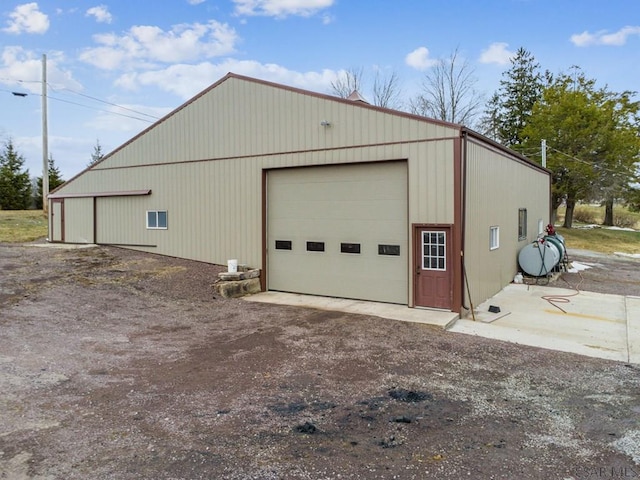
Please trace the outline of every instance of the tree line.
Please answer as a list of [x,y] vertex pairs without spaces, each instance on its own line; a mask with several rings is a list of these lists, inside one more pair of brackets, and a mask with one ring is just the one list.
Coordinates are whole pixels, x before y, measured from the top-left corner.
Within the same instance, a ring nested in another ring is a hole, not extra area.
[[[14,210],[41,209],[43,205],[43,185],[42,176],[31,178],[28,171],[25,167],[25,159],[16,149],[11,138],[5,142],[3,149],[0,152],[0,210]],[[52,155],[50,154],[48,162],[49,191],[52,191],[64,183],[64,181]],[[97,140],[88,167],[99,161],[104,157],[100,143]]]
[[[31,179],[28,170],[24,167],[25,159],[16,149],[11,138],[5,142],[4,147],[0,154],[0,210],[12,210],[41,209],[43,204],[42,176]],[[48,160],[48,173],[50,190],[64,183],[52,156]]]
[[[617,203],[624,203],[633,210],[640,210],[640,102],[633,100],[637,93],[632,91],[614,92],[606,86],[600,87],[577,66],[570,67],[569,72],[554,74],[541,68],[530,51],[520,47],[510,60],[510,67],[503,72],[499,87],[486,102],[475,86],[478,81],[470,64],[461,58],[457,49],[447,58],[441,59],[424,75],[420,91],[414,98],[403,102],[397,75],[376,73],[372,93],[373,105],[402,110],[416,114],[467,126],[539,163],[546,157],[546,167],[552,172],[552,213],[554,222],[559,205],[566,205],[564,227],[572,228],[574,208],[578,202],[598,202],[605,205],[604,225],[614,225],[613,206]],[[345,98],[353,91],[364,89],[365,82],[362,69],[349,69],[331,86],[335,95]]]
[[[398,74],[377,72],[372,82],[371,94],[374,105],[393,109],[467,126],[539,163],[546,157],[546,167],[552,172],[552,204],[554,219],[559,205],[567,206],[563,226],[571,228],[573,220],[573,212],[577,202],[600,202],[605,205],[604,225],[613,225],[613,204],[624,203],[634,210],[640,210],[639,162],[640,158],[640,102],[634,100],[636,91],[613,92],[607,86],[601,87],[575,65],[567,72],[556,74],[543,70],[529,51],[520,47],[510,60],[510,67],[503,72],[498,88],[487,101],[476,88],[477,81],[473,67],[455,50],[449,57],[438,60],[424,75],[419,93],[413,98],[404,101]],[[0,209],[22,209],[42,205],[42,178],[38,178],[34,186],[24,168],[24,160],[9,139],[0,155]],[[331,85],[332,94],[345,98],[355,91],[362,93],[366,83],[363,68],[344,71]],[[51,156],[49,162],[49,184],[51,191],[63,182]],[[104,158],[98,141],[88,166]]]

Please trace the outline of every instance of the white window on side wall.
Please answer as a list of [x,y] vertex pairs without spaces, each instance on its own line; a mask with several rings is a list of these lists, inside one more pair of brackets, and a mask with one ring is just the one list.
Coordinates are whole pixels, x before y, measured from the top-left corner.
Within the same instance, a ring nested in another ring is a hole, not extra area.
[[490,244],[490,250],[494,250],[499,248],[499,227],[497,226],[491,226],[490,229],[490,235],[489,239],[490,241],[489,246]]
[[538,222],[538,235],[542,235],[544,232],[544,223],[542,219],[539,219]]
[[146,225],[147,229],[168,229],[167,215],[167,211],[160,210],[158,211],[147,211],[146,220]]

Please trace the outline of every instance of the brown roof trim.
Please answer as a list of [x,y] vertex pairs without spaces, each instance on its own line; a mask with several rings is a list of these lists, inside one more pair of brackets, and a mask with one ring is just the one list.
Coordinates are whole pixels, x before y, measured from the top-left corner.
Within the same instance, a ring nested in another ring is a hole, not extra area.
[[232,73],[228,73],[226,76],[214,85],[219,84],[229,78],[234,78],[296,93],[345,104],[361,108],[365,108],[393,115],[412,119],[428,123],[447,127],[459,130],[464,127],[462,125],[405,112],[377,106],[367,103],[320,93],[276,83],[269,81]]
[[462,133],[466,133],[470,139],[475,140],[477,142],[487,144],[507,156],[511,158],[526,164],[529,166],[546,173],[551,174],[551,171],[521,154],[481,134],[466,127],[462,127]]
[[115,149],[98,161],[77,174],[56,189],[56,191],[86,172],[92,169],[148,132],[197,100],[229,79],[235,79],[250,82],[301,94],[345,104],[362,108],[367,108],[378,111],[456,129],[460,129],[461,125],[456,124],[396,110],[375,106],[367,103],[359,102],[330,95],[315,92],[256,78],[241,75],[230,72],[223,77],[194,96],[148,127],[143,130]]
[[461,137],[464,132],[482,141],[493,145],[499,149],[522,159],[535,166],[537,165],[525,157],[462,125],[405,112],[377,106],[366,103],[315,92],[272,82],[229,72],[223,77],[203,90],[139,133],[109,153],[100,160],[79,173],[57,188],[54,192],[58,190],[101,163],[177,113],[229,79],[235,79],[254,83],[295,93],[314,97],[360,108],[368,109],[384,113],[459,130]]
[[150,195],[152,191],[150,188],[145,190],[120,191],[118,192],[100,192],[78,193],[70,193],[66,194],[62,193],[58,194],[52,194],[48,195],[48,199],[73,198],[85,198],[108,197],[138,196]]

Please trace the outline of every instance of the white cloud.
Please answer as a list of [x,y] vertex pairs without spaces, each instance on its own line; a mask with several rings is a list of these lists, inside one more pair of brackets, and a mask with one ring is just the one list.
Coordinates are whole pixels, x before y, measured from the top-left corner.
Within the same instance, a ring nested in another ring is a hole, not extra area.
[[170,66],[166,69],[150,71],[139,73],[128,73],[121,76],[115,84],[120,87],[132,90],[151,86],[176,95],[185,100],[190,98],[230,72],[319,92],[328,91],[332,82],[337,78],[337,72],[330,70],[324,70],[320,72],[296,72],[275,64],[262,64],[257,61],[228,59],[220,63],[216,64],[205,62],[195,65],[180,64]]
[[95,35],[93,40],[101,46],[87,49],[79,55],[82,60],[95,66],[107,70],[145,66],[149,67],[158,63],[171,63],[193,61],[205,58],[226,55],[234,51],[238,37],[233,27],[214,21],[210,21],[206,24],[184,24],[173,26],[170,31],[164,31],[160,28],[155,26],[134,26],[121,36],[112,33]]
[[[3,83],[20,86],[32,93],[41,93],[42,65],[42,57],[19,46],[9,46],[3,48],[0,54],[0,77]],[[74,79],[71,72],[62,68],[60,64],[64,62],[64,55],[60,52],[50,52],[47,56],[47,83],[53,88],[66,88],[74,90],[82,90],[82,85]]]
[[433,66],[438,63],[438,60],[429,58],[430,52],[426,47],[420,47],[406,55],[405,59],[405,63],[409,66],[418,70],[422,71],[427,69]]
[[89,8],[86,12],[86,16],[91,16],[95,17],[96,21],[99,23],[105,23],[109,24],[112,22],[113,18],[106,5],[100,5],[95,7]]
[[593,33],[586,31],[579,34],[575,34],[570,37],[571,42],[578,47],[583,47],[595,45],[618,46],[624,45],[629,37],[635,35],[640,36],[640,26],[626,26],[613,33],[608,33],[604,30]]
[[272,16],[282,18],[291,15],[306,16],[310,16],[321,10],[331,7],[336,0],[233,0],[236,5],[236,13],[240,15],[261,16]]
[[514,54],[514,52],[508,50],[508,44],[503,42],[495,42],[490,45],[487,49],[483,50],[479,59],[480,63],[488,64],[492,64],[505,65],[510,63],[510,59]]
[[49,29],[49,20],[48,16],[40,11],[37,3],[33,2],[16,6],[14,10],[9,15],[8,27],[4,28],[3,31],[14,34],[31,33],[43,34]]
[[205,2],[207,0],[187,0],[190,5],[198,5]]

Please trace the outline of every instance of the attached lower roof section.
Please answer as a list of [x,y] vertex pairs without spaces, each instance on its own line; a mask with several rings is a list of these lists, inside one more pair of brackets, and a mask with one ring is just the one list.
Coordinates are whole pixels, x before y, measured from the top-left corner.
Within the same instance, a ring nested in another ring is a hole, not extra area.
[[150,189],[145,189],[143,190],[117,191],[113,192],[99,192],[77,193],[55,193],[48,195],[48,199],[75,198],[84,198],[107,197],[141,196],[150,195],[153,191]]

